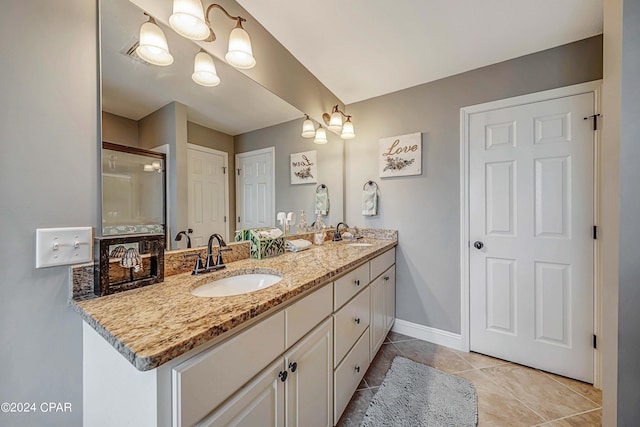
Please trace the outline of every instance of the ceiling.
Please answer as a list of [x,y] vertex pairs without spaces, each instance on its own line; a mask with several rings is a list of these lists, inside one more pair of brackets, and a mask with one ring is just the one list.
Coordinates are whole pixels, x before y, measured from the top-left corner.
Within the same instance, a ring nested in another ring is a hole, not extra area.
[[603,0],[397,0],[392,2],[377,0],[323,0],[320,8],[318,2],[313,0],[280,0],[274,3],[262,0],[236,0],[250,13],[314,75],[346,104],[360,101],[510,59],[600,34],[603,30]]
[[215,87],[203,87],[194,83],[191,78],[194,57],[200,49],[195,43],[178,35],[168,27],[162,26],[175,62],[168,67],[154,66],[121,54],[137,40],[140,25],[147,20],[142,11],[127,0],[101,1],[102,107],[104,111],[137,121],[174,100],[187,105],[187,120],[230,135],[236,135],[302,117],[301,112],[222,61],[214,60],[221,83]]
[[[323,0],[321,9],[313,0],[280,0],[276,3],[259,0],[236,0],[240,4],[333,93],[347,105],[477,68],[571,42],[602,33],[602,0],[397,0],[392,3],[379,0]],[[214,60],[222,83],[214,88],[199,87],[191,79],[193,59],[200,48],[162,25],[175,61],[169,68],[149,65],[120,54],[136,40],[140,25],[146,20],[141,10],[127,0],[101,1],[101,21],[103,110],[136,120],[175,100],[187,106],[188,120],[231,135],[236,135],[302,117],[302,113],[246,76],[219,60]],[[254,52],[259,63],[264,52]],[[214,0],[203,0],[205,6]]]

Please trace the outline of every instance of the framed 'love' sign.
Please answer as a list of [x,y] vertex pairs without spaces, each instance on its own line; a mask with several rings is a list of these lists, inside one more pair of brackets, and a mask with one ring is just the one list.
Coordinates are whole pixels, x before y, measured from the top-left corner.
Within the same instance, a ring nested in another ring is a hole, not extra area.
[[379,177],[386,177],[416,175],[421,175],[422,152],[421,147],[421,132],[379,139]]

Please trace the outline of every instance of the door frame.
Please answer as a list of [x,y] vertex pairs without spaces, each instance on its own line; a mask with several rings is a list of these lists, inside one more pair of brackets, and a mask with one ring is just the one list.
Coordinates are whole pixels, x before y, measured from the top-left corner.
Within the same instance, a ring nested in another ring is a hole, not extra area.
[[[224,181],[224,212],[225,218],[229,218],[229,222],[225,222],[223,237],[225,241],[229,241],[230,208],[229,179],[227,173],[229,170],[229,164],[228,153],[224,151],[218,150],[192,143],[187,143],[187,150],[192,150],[199,151],[210,154],[219,155],[223,156],[223,165],[225,178]],[[188,172],[188,164],[187,166],[187,174]]]
[[[470,118],[472,114],[560,98],[588,93],[594,93],[595,114],[601,113],[601,92],[602,79],[590,82],[519,96],[460,108],[460,261],[461,329],[461,351],[470,351],[470,275],[469,271],[470,253],[469,212],[470,205],[469,198],[469,154],[470,134],[469,130]],[[598,342],[603,342],[601,335],[603,330],[601,325],[602,295],[602,274],[599,239],[594,239],[593,286],[593,303],[594,334],[599,337]],[[594,134],[594,180],[593,185],[594,199],[593,213],[595,226],[600,223],[599,205],[600,199],[599,192],[601,171],[600,170],[600,128]],[[602,373],[601,352],[599,348],[594,350],[594,386],[600,389],[602,382],[601,371]]]
[[275,178],[275,146],[235,154],[235,165],[236,169],[235,174],[236,192],[235,196],[236,202],[236,217],[235,219],[236,229],[240,229],[240,222],[236,220],[241,210],[239,209],[240,197],[238,197],[239,188],[239,158],[267,153],[271,154],[272,165],[271,176],[272,185],[271,198],[273,213],[271,227],[275,227],[275,189],[276,185]]

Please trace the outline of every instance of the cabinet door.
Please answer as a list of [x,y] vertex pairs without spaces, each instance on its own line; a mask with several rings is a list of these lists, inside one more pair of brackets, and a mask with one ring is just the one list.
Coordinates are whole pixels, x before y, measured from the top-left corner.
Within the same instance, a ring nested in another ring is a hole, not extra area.
[[370,331],[371,337],[370,341],[371,347],[371,357],[373,358],[380,347],[385,337],[388,324],[387,306],[386,302],[387,296],[387,287],[383,277],[379,277],[371,283],[371,312]]
[[391,328],[395,320],[396,296],[395,264],[385,272],[382,277],[384,283],[385,291],[385,335]]
[[287,372],[283,368],[282,358],[278,358],[276,362],[266,369],[253,381],[245,386],[224,405],[208,417],[198,423],[197,427],[230,426],[241,426],[252,427],[256,426],[267,427],[283,427],[285,414],[285,384],[282,380],[282,373]]
[[304,427],[324,427],[332,425],[332,406],[333,402],[332,393],[333,389],[332,340],[332,319],[330,318],[323,323],[291,350],[285,357],[285,361],[288,371],[288,377],[286,382],[287,392],[287,427],[299,426]]

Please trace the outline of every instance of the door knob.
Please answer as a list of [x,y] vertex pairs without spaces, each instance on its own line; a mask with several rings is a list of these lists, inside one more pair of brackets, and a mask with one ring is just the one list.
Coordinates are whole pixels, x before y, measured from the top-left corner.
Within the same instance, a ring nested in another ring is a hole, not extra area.
[[484,246],[483,242],[479,241],[475,241],[477,242],[474,242],[473,246],[477,249],[479,250],[483,248]]

